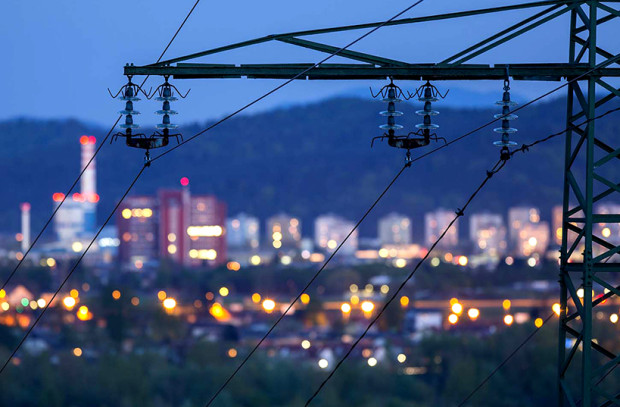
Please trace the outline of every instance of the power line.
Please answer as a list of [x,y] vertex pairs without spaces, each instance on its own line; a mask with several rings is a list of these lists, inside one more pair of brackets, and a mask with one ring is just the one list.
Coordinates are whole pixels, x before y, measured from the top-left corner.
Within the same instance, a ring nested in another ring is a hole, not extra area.
[[[7,278],[2,284],[0,290],[5,288],[6,286],[13,277],[30,252],[49,225],[59,210],[80,180],[84,173],[95,159],[101,149],[106,143],[109,137],[122,117],[120,114],[119,116],[98,147],[93,155],[81,171],[56,208],[46,222],[32,243]],[[197,0],[162,52],[156,62],[160,62],[163,57],[197,6],[201,0]],[[144,79],[140,87],[144,86],[150,75],[147,75]]]
[[143,165],[141,169],[105,221],[76,262],[70,271],[65,277],[60,285],[41,312],[30,327],[6,361],[0,370],[1,375],[9,363],[28,337],[64,286],[78,266],[101,232],[111,219],[115,212],[138,180],[147,166]]
[[487,183],[493,175],[500,171],[506,164],[506,160],[499,160],[492,169],[486,172],[486,176],[474,192],[469,197],[462,209],[457,209],[456,215],[438,238],[431,246],[423,258],[419,261],[411,272],[392,295],[375,317],[371,321],[364,331],[352,345],[343,357],[339,361],[335,367],[319,386],[313,394],[307,401],[305,405],[307,407],[323,388],[332,377],[342,364],[349,356],[358,344],[366,335],[379,318],[398,295],[424,262],[453,225],[460,217],[464,216],[464,212],[471,202]]
[[[378,314],[370,323],[362,334],[352,345],[348,351],[314,393],[308,400],[305,405],[307,407],[314,398],[318,395],[321,390],[351,353],[360,341],[362,340],[385,310],[389,306],[427,258],[436,246],[443,238],[447,232],[460,216],[464,216],[464,211],[474,198],[495,173],[499,172],[504,166],[506,161],[499,160],[495,165],[492,170],[487,171],[487,176],[484,180],[467,201],[463,208],[456,211],[456,216],[449,224],[438,238],[429,249],[425,256],[420,260],[412,271],[403,282],[396,291],[384,305]],[[530,147],[551,140],[551,139],[567,132],[575,127],[581,126],[619,110],[620,108],[614,108],[600,115],[589,119],[579,124],[531,143],[523,146],[511,152],[510,157],[519,151],[528,152]],[[477,387],[464,402],[476,392],[516,353],[530,338],[529,336],[516,350]],[[546,322],[551,316],[544,321]]]
[[[488,376],[478,384],[478,386],[457,406],[460,407],[464,406],[467,401],[472,397],[505,365],[527,342],[533,338],[540,329],[541,328],[536,328],[495,368]],[[555,313],[553,312],[543,321],[543,326],[552,318]]]
[[425,0],[419,0],[398,13],[386,21],[375,27],[361,36],[335,51],[320,61],[314,64],[261,96],[257,98],[203,130],[160,154],[154,157],[151,161],[154,161],[166,155],[172,151],[187,143],[215,127],[240,113],[279,90],[280,89],[332,58],[368,36],[384,26],[415,7]]
[[313,276],[280,316],[271,327],[264,335],[227,379],[218,389],[208,402],[206,406],[210,405],[230,382],[270,334],[287,314],[305,291],[306,291],[319,276],[332,259],[364,220],[405,170],[411,165],[405,164],[388,185],[355,225],[353,229],[348,234],[335,250],[323,264],[317,272]]

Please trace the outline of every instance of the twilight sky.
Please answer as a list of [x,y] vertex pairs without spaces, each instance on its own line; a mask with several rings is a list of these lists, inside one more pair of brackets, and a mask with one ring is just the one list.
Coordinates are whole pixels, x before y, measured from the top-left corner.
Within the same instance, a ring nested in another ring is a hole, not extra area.
[[[154,62],[192,5],[194,0],[170,1],[155,0],[109,1],[77,0],[3,0],[0,4],[3,63],[0,67],[4,102],[0,120],[18,116],[49,118],[73,117],[107,126],[116,119],[121,103],[110,98],[105,88],[116,90],[125,82],[121,68],[127,61],[139,65]],[[282,0],[227,2],[202,0],[166,55],[174,57],[268,34],[308,29],[386,20],[409,5],[413,1],[321,0],[300,3]],[[530,10],[408,26],[383,28],[355,45],[353,49],[412,62],[436,62],[541,9]],[[173,82],[182,90],[192,88],[189,98],[174,105],[180,114],[176,118],[179,123],[212,119],[232,111],[280,83],[275,80],[228,79],[224,80],[178,80]],[[568,14],[471,62],[488,63],[560,62],[566,60],[568,47]],[[251,110],[255,112],[276,106],[304,103],[339,94],[361,94],[370,85],[381,87],[379,82],[300,81],[286,87]],[[320,60],[324,54],[280,44],[257,46],[201,59],[200,62],[232,63],[314,62]],[[488,0],[461,1],[447,0],[426,0],[403,17],[409,17],[495,6],[499,2]],[[437,85],[447,87],[501,96],[501,83],[467,83]],[[528,98],[537,96],[556,84],[513,82],[513,92]],[[317,36],[309,38],[336,46],[344,45],[365,31]],[[154,123],[158,118],[150,112],[158,109],[157,103],[141,101],[135,107],[143,113],[139,118],[141,123]],[[157,86],[161,79],[152,77],[145,88]],[[419,83],[400,83],[408,89],[417,87]],[[523,2],[514,0],[501,5]]]

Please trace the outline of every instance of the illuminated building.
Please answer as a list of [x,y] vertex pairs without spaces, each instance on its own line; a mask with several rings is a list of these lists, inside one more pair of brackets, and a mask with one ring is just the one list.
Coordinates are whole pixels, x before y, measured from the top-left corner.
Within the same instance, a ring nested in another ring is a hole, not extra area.
[[[188,256],[184,264],[191,266],[199,266],[203,265],[216,266],[226,263],[227,258],[226,225],[226,204],[213,196],[192,196],[190,201],[191,203],[191,208],[189,212],[189,218],[190,222],[184,230],[189,238],[189,245]],[[170,252],[170,241],[167,251]]]
[[122,263],[133,265],[138,264],[140,268],[149,261],[160,259],[190,267],[209,266],[218,266],[225,263],[227,259],[226,228],[225,224],[226,212],[226,205],[213,196],[190,196],[189,179],[181,178],[182,189],[160,189],[156,197],[128,197],[120,208],[117,216],[118,232],[120,243],[119,255]]
[[[58,238],[66,246],[70,246],[73,242],[78,240],[85,235],[88,236],[94,234],[96,225],[96,208],[99,200],[99,196],[96,191],[96,163],[94,158],[81,177],[80,185],[81,192],[76,192],[66,198],[65,202],[58,211],[54,219],[54,228]],[[81,169],[83,170],[94,155],[96,144],[96,139],[92,136],[81,136],[79,140],[81,145]],[[59,192],[53,194],[54,210],[66,196]]]
[[[316,218],[314,227],[315,235],[315,245],[321,249],[332,252],[341,244],[354,227],[354,223],[333,214],[326,214]],[[351,255],[354,254],[358,246],[358,231],[355,230],[340,250],[342,253]]]
[[276,249],[284,248],[282,249],[298,248],[301,240],[301,221],[298,219],[283,213],[272,216],[268,220],[267,218],[266,237],[268,242],[270,242],[272,247]]
[[509,236],[510,242],[515,248],[517,245],[521,230],[528,224],[536,224],[540,222],[540,214],[538,208],[528,207],[514,207],[509,209],[508,215],[509,229]]
[[226,236],[228,247],[236,249],[258,249],[259,245],[259,219],[244,213],[241,213],[231,218],[227,219],[226,224]]
[[518,257],[528,257],[534,254],[544,254],[546,251],[549,244],[550,238],[549,226],[547,222],[539,222],[537,223],[527,223],[520,229],[518,239],[517,237],[515,255]]
[[[439,237],[455,217],[455,212],[439,208],[441,209],[431,212],[425,214],[425,244],[430,247]],[[458,220],[457,220],[437,246],[438,248],[445,249],[450,249],[456,247],[458,244]]]
[[506,229],[501,215],[488,213],[473,214],[470,218],[469,229],[470,240],[474,243],[475,252],[485,254],[494,257],[498,257],[506,252],[507,247],[506,236]]
[[515,207],[509,209],[509,235],[513,253],[518,257],[528,257],[534,254],[542,254],[546,251],[550,241],[549,223],[540,221],[540,213],[538,209],[533,207]]
[[119,260],[122,264],[128,265],[133,269],[142,269],[143,265],[155,261],[158,257],[157,234],[158,231],[157,210],[156,211],[157,201],[155,197],[141,196],[131,196],[126,198],[121,204],[116,214],[116,221],[120,243],[118,252]]
[[190,194],[188,186],[184,186],[181,190],[160,189],[158,192],[159,214],[159,254],[161,259],[166,259],[178,264],[187,264],[189,261],[190,239],[187,230],[190,225]]
[[381,246],[390,245],[408,245],[412,243],[412,236],[411,221],[408,217],[395,213],[391,213],[386,216],[379,219],[378,224],[378,233],[379,241]]

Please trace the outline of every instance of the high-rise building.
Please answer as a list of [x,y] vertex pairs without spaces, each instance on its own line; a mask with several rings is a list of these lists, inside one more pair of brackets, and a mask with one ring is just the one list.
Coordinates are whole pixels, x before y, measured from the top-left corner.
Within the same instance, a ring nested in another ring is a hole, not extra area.
[[412,243],[412,234],[411,219],[403,215],[395,213],[391,213],[386,216],[379,219],[378,224],[378,233],[379,241],[381,246],[388,245],[408,245]]
[[533,207],[515,207],[509,209],[509,232],[512,249],[515,256],[520,257],[527,257],[533,254],[544,254],[549,244],[550,239],[549,224],[540,220],[540,213],[538,209]]
[[158,191],[157,197],[128,197],[123,204],[118,223],[118,230],[121,246],[118,252],[122,263],[135,263],[136,259],[143,263],[152,259],[158,258],[189,267],[210,266],[219,266],[227,261],[226,227],[226,205],[213,196],[191,196],[187,178],[181,179],[182,189],[163,189]]
[[508,215],[509,229],[509,235],[510,241],[513,246],[517,244],[520,234],[522,228],[529,224],[536,224],[540,222],[540,213],[538,209],[533,207],[514,207],[509,209]]
[[269,218],[266,223],[266,235],[267,241],[271,242],[272,246],[277,249],[284,248],[282,249],[298,248],[301,240],[301,224],[300,220],[284,213],[280,213]]
[[[455,217],[455,212],[440,208],[433,212],[425,213],[425,244],[430,247],[441,235]],[[452,249],[458,245],[458,219],[451,228],[446,233],[443,239],[439,243],[437,247],[441,249]]]
[[500,256],[506,252],[507,248],[506,236],[507,232],[501,215],[488,213],[471,214],[469,226],[469,235],[470,239],[474,244],[476,252],[485,254],[494,257]]
[[117,212],[117,222],[118,235],[120,242],[118,250],[119,261],[124,264],[129,265],[131,268],[139,270],[146,264],[152,263],[158,259],[158,244],[157,240],[158,228],[158,224],[157,201],[155,197],[143,196],[131,196],[126,198],[121,204]]
[[165,189],[158,190],[159,218],[159,254],[161,259],[166,259],[178,264],[186,264],[189,262],[190,236],[185,232],[190,223],[190,195],[189,188],[185,186],[181,190]]
[[191,196],[191,207],[189,211],[189,215],[190,222],[185,229],[186,233],[189,238],[189,259],[185,264],[195,267],[203,265],[214,266],[218,266],[223,264],[227,261],[226,226],[226,204],[218,200],[215,196],[206,195],[204,196]]
[[[320,248],[327,251],[334,251],[340,245],[355,226],[354,222],[349,221],[333,214],[326,214],[316,218],[315,223],[315,245]],[[347,240],[340,250],[343,254],[354,254],[358,247],[358,232],[356,229]]]
[[217,266],[225,263],[227,254],[225,222],[226,214],[226,205],[213,196],[190,196],[189,182],[182,182],[183,188],[179,190],[159,190],[158,194],[160,219],[159,230],[159,252],[162,259],[167,259],[176,263],[191,267],[205,266]]
[[537,223],[527,223],[520,229],[518,238],[516,243],[516,247],[515,255],[518,257],[527,257],[536,254],[543,255],[549,246],[550,236],[549,226],[547,222],[539,222]]
[[245,213],[240,213],[235,216],[226,220],[226,235],[228,247],[236,249],[259,249],[259,222],[258,218],[249,215]]

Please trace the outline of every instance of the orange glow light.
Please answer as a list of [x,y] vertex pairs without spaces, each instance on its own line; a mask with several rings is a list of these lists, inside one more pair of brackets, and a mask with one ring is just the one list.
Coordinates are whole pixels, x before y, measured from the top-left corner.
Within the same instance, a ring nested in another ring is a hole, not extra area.
[[231,315],[230,314],[222,305],[218,303],[215,303],[210,307],[209,312],[215,319],[221,322],[226,322],[230,320],[231,319]]
[[274,310],[276,305],[274,300],[269,299],[267,299],[263,301],[262,305],[265,311],[269,312],[269,313],[273,311]]

